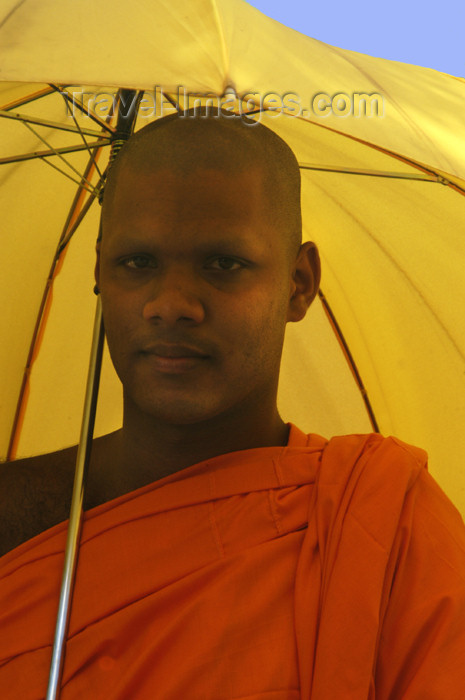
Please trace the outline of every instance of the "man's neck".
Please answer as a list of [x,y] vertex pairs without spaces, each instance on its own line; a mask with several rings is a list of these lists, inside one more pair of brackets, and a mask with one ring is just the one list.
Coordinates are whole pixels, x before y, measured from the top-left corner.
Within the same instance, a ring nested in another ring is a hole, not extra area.
[[222,454],[254,448],[286,445],[288,438],[288,426],[282,421],[276,408],[267,412],[263,411],[251,421],[241,412],[232,413],[194,424],[176,425],[154,420],[149,417],[139,416],[126,412],[123,429],[95,441],[91,464],[91,477],[95,492],[95,503],[107,501],[195,464]]

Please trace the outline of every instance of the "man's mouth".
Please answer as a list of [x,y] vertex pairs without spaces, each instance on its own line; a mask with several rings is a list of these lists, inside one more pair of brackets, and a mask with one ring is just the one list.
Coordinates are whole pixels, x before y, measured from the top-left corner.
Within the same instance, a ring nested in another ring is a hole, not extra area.
[[178,374],[190,371],[202,365],[210,356],[201,349],[194,346],[174,343],[157,343],[148,346],[141,351],[141,354],[146,357],[155,370],[163,373],[172,374]]

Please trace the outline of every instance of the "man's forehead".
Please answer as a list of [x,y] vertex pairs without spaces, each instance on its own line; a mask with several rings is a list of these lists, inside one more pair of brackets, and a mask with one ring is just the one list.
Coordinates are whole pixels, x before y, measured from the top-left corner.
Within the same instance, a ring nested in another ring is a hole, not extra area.
[[257,166],[237,173],[205,167],[200,167],[187,171],[155,164],[141,169],[128,162],[121,172],[115,189],[111,211],[112,222],[130,222],[135,224],[149,217],[154,222],[165,223],[187,218],[214,221],[220,226],[242,221],[253,220],[257,226],[259,220],[268,218],[269,203],[265,190],[263,173]]
[[116,189],[117,195],[121,196],[124,192],[136,190],[136,193],[145,194],[152,192],[155,197],[161,189],[165,195],[169,190],[173,192],[180,190],[186,194],[193,190],[197,192],[203,191],[213,184],[218,191],[224,190],[233,193],[251,189],[255,192],[263,192],[265,176],[264,170],[257,164],[237,169],[230,169],[226,162],[223,167],[197,161],[191,168],[179,167],[179,163],[161,163],[155,159],[148,159],[142,162],[134,160],[127,160],[121,167]]
[[273,248],[277,255],[281,255],[284,238],[268,214],[268,201],[265,196],[261,177],[254,179],[251,173],[245,172],[242,179],[212,170],[199,170],[186,176],[164,169],[145,175],[130,169],[131,177],[121,177],[110,215],[107,219],[103,239],[103,246],[108,254],[128,254],[136,250],[149,250],[152,254],[166,258],[173,256],[178,259],[202,258],[219,250],[223,253],[257,259],[267,250]]
[[[107,221],[112,216],[117,200],[121,197],[127,201],[128,186],[134,196],[139,196],[137,178],[141,179],[144,175],[163,171],[175,173],[181,191],[184,181],[202,171],[215,171],[218,178],[237,178],[237,182],[229,183],[229,189],[244,191],[243,181],[252,182],[256,193],[260,190],[260,205],[256,207],[269,224],[278,225],[294,250],[301,240],[300,192],[300,176],[298,164],[293,153],[281,138],[261,124],[252,126],[243,124],[240,119],[189,117],[179,116],[173,119],[164,118],[145,127],[133,135],[119,153],[110,172],[103,202],[103,219]],[[216,187],[215,193],[225,197]],[[190,186],[196,183],[191,179]],[[239,200],[235,206],[241,206]]]

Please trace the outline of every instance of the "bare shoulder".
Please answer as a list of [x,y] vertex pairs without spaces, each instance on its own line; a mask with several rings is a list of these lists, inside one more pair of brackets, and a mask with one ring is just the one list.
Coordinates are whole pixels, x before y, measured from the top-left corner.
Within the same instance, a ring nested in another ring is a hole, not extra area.
[[68,518],[74,474],[74,467],[77,448],[73,447],[57,452],[0,464],[0,556],[43,531]]

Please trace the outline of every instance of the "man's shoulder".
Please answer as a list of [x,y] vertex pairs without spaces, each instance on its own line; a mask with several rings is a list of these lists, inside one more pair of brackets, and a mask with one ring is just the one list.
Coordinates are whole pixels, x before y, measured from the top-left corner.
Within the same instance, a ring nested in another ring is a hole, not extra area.
[[327,462],[334,462],[342,477],[345,471],[341,469],[341,464],[346,464],[350,473],[353,466],[368,467],[370,474],[374,470],[379,472],[380,476],[385,476],[387,470],[392,472],[397,467],[399,471],[410,475],[414,481],[421,471],[427,469],[428,457],[425,450],[405,442],[393,436],[384,436],[379,433],[371,433],[363,434],[355,433],[353,434],[335,436],[328,440],[324,450],[324,455]]
[[0,556],[43,531],[68,518],[77,448],[72,447],[63,450],[0,464]]
[[428,456],[425,450],[392,436],[385,437],[376,433],[364,435],[358,434],[333,437],[327,442],[322,461],[322,476],[320,480],[324,490],[330,485],[333,492],[333,504],[334,514],[341,508],[348,508],[369,531],[374,531],[378,525],[385,532],[387,520],[392,520],[392,526],[396,527],[408,521],[410,525],[422,533],[422,537],[429,537],[430,531],[442,529],[445,539],[452,537],[459,541],[461,553],[465,552],[465,530],[462,515],[428,470]]

